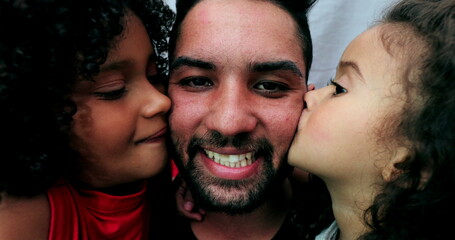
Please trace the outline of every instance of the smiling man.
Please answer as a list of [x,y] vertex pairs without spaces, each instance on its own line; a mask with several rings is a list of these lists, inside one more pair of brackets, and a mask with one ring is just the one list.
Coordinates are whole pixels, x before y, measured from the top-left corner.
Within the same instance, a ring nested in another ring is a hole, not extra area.
[[177,17],[170,46],[171,72],[168,92],[173,102],[170,118],[171,136],[175,147],[174,158],[197,203],[207,211],[204,221],[189,223],[187,230],[177,232],[182,239],[264,239],[290,239],[310,235],[307,228],[303,233],[291,224],[296,197],[288,178],[291,168],[287,165],[285,159],[303,107],[303,95],[307,91],[306,80],[312,57],[312,47],[306,14],[314,1],[213,0],[191,1],[177,1]]

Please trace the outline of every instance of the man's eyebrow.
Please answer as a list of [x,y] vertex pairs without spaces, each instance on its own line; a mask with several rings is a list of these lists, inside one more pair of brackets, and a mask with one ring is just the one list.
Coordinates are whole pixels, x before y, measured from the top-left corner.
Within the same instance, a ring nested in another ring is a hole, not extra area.
[[262,72],[283,71],[290,71],[299,76],[299,77],[303,77],[302,73],[294,62],[290,61],[274,61],[270,62],[260,62],[251,64],[251,70],[255,72]]
[[351,67],[362,79],[363,80],[364,78],[359,67],[355,62],[351,61],[340,61],[339,65],[338,63],[338,68],[344,68]]
[[212,63],[205,61],[189,57],[183,56],[179,57],[177,57],[171,64],[170,69],[173,70],[178,68],[182,66],[186,66],[199,68],[207,70],[215,70],[216,68],[216,66]]

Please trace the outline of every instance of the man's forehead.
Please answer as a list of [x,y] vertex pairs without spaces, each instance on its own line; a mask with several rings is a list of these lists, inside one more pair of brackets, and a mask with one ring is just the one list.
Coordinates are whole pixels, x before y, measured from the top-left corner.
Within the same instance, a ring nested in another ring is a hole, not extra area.
[[[273,9],[272,11],[276,12],[277,9],[283,11],[281,12],[286,12],[281,6],[272,1],[268,0],[202,0],[194,4],[190,11],[195,12],[200,16],[209,17],[209,18],[217,13],[222,12],[230,12],[235,11],[236,15],[243,16],[251,15],[256,18],[262,17],[262,11],[270,11],[267,9]],[[248,11],[248,8],[255,8],[259,11],[252,12]]]
[[249,27],[256,28],[264,22],[265,23],[272,21],[276,24],[286,28],[295,26],[295,22],[289,13],[277,5],[269,1],[251,0],[205,0],[196,4],[187,14],[182,24],[182,28],[185,24],[203,26],[207,27],[216,23],[225,28],[236,27],[248,28]]
[[[244,5],[244,1],[233,0],[232,1],[205,0],[194,7],[186,17],[180,28],[179,35],[174,53],[174,58],[183,55],[206,60],[212,62],[225,62],[229,60],[242,61],[242,64],[257,62],[285,60],[289,60],[295,62],[303,62],[303,53],[295,22],[284,10],[270,3],[261,1],[247,1],[250,5]],[[222,12],[214,12],[210,9],[215,9],[220,10],[219,6],[208,8],[204,8],[210,3],[214,5],[218,4],[222,6],[227,5],[225,2],[231,2],[230,9],[222,9]],[[263,12],[250,3],[266,5],[267,11]],[[260,18],[255,18],[258,11]],[[246,16],[241,17],[242,13]]]

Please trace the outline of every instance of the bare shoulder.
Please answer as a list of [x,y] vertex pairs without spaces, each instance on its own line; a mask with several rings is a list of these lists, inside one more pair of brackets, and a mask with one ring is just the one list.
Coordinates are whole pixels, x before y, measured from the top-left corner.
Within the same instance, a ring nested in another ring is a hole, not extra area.
[[50,211],[49,202],[45,193],[37,196],[28,198],[21,198],[4,195],[1,196],[0,207],[0,239],[5,240],[13,239],[17,240],[26,239],[31,239],[44,240],[48,238],[50,215]]

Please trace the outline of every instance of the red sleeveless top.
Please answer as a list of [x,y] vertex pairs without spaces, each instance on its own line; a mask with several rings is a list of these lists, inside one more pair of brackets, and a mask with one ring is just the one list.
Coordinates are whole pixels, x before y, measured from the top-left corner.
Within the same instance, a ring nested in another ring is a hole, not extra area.
[[146,184],[144,183],[141,191],[127,196],[115,196],[92,190],[77,190],[70,184],[66,182],[61,182],[47,191],[47,195],[50,203],[51,215],[49,235],[49,240],[99,240],[97,239],[140,240],[147,239],[149,225],[149,209],[148,202],[146,198]]

